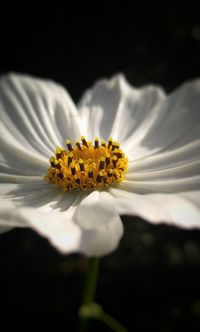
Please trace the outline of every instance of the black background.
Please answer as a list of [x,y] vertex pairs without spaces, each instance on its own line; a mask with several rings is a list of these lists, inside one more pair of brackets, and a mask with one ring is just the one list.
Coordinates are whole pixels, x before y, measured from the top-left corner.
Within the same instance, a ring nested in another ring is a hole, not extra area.
[[[177,5],[164,1],[162,5],[157,2],[119,2],[112,5],[104,2],[84,3],[80,5],[78,1],[66,6],[58,3],[39,5],[28,3],[21,8],[10,7],[9,11],[1,10],[0,37],[0,73],[15,71],[52,79],[66,86],[73,99],[77,102],[84,90],[101,77],[109,77],[117,72],[123,72],[132,85],[139,86],[148,83],[160,84],[169,92],[185,81],[200,75],[200,26],[198,2],[191,1]],[[180,331],[186,329],[190,331],[200,331],[200,231],[185,231],[165,226],[153,226],[139,219],[124,217],[125,234],[118,251],[102,259],[97,295],[97,299],[107,311],[126,325],[130,331]],[[37,328],[43,326],[45,330],[50,327],[59,328],[64,324],[66,331],[75,331],[76,314],[79,303],[84,273],[87,269],[87,259],[79,255],[61,256],[46,241],[30,230],[15,230],[0,237],[0,282],[2,286],[1,295],[1,319],[6,318],[7,326]],[[99,323],[91,325],[93,331],[108,331]]]

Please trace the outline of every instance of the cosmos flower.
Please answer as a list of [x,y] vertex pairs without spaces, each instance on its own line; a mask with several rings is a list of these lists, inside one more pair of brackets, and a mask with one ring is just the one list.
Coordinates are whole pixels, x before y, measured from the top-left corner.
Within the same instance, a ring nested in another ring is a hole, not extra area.
[[57,84],[23,75],[10,74],[0,78],[0,116],[1,120],[0,153],[0,231],[4,232],[15,227],[30,227],[46,238],[62,253],[80,252],[90,256],[99,256],[109,253],[116,248],[123,233],[123,226],[119,215],[136,215],[152,223],[165,223],[185,228],[200,228],[200,86],[200,80],[188,82],[167,97],[161,88],[151,85],[140,88],[133,88],[122,75],[118,75],[109,80],[100,80],[89,90],[84,95],[76,107],[65,89]]

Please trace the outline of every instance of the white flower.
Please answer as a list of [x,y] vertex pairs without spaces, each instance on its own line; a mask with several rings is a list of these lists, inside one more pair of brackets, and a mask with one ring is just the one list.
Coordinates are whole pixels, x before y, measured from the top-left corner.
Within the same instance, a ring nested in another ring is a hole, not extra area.
[[[0,79],[0,110],[1,126],[0,147],[0,232],[17,227],[31,227],[50,241],[61,253],[81,252],[91,256],[107,254],[116,248],[123,233],[123,226],[119,215],[137,215],[153,223],[163,222],[186,228],[200,227],[200,83],[200,79],[187,83],[168,96],[157,86],[148,86],[138,89],[131,87],[121,75],[115,76],[110,80],[102,80],[96,83],[93,88],[85,93],[77,108],[66,91],[61,86],[50,81],[44,81],[21,75],[7,75]],[[73,142],[84,134],[88,140],[93,140],[97,136],[105,140],[111,136],[119,142],[129,161],[125,180],[116,186],[90,191],[73,190],[66,192],[43,179],[49,167],[49,158],[54,152],[56,146],[65,146],[66,137]]]

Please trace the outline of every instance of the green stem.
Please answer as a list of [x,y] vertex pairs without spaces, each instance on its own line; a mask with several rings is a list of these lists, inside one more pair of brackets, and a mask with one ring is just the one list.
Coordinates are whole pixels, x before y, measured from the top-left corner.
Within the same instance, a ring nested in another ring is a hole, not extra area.
[[92,318],[100,321],[109,327],[116,332],[127,332],[127,329],[116,320],[105,312],[100,305],[94,302],[95,293],[96,289],[98,272],[99,266],[99,258],[92,258],[90,261],[89,268],[86,276],[84,288],[82,301],[81,305],[79,309],[79,321],[78,332],[84,332],[88,331],[89,322]]
[[[81,308],[90,304],[94,302],[95,293],[96,289],[97,281],[99,266],[99,258],[95,257],[90,259],[89,268],[86,276],[83,294],[82,301],[80,309],[81,310]],[[79,319],[80,317],[79,324],[79,332],[83,332],[87,331],[89,323],[90,318],[85,316],[81,315],[81,311],[79,313]]]
[[103,311],[102,311],[100,315],[95,319],[97,319],[102,322],[113,330],[113,331],[118,332],[127,332],[127,329],[122,325],[115,319]]

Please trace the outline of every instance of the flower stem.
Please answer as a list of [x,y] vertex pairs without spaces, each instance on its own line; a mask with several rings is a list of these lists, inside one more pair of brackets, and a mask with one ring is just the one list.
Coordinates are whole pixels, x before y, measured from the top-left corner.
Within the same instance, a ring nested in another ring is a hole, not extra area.
[[95,257],[90,259],[89,269],[86,277],[84,290],[83,294],[82,303],[84,305],[88,304],[94,301],[95,294],[96,290],[97,280],[99,268],[99,258]]
[[95,318],[97,319],[112,329],[113,331],[118,332],[127,332],[127,329],[122,325],[115,319],[103,311],[101,311],[101,314],[97,317]]
[[86,315],[82,314],[82,313],[81,309],[90,305],[94,300],[97,282],[98,273],[99,267],[99,258],[95,257],[90,259],[89,268],[86,276],[83,294],[81,306],[79,312],[79,319],[80,317],[79,324],[79,332],[83,332],[87,331],[89,323],[90,317]]
[[127,329],[122,325],[115,319],[106,313],[100,305],[94,302],[95,293],[96,289],[98,272],[99,268],[99,258],[92,258],[90,261],[89,268],[86,276],[84,288],[82,301],[81,305],[79,309],[79,323],[78,332],[84,332],[88,331],[90,319],[95,319],[100,321],[109,327],[116,332],[127,332]]

